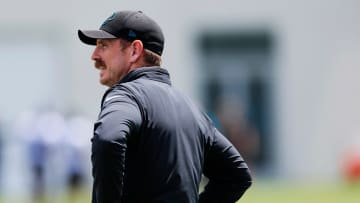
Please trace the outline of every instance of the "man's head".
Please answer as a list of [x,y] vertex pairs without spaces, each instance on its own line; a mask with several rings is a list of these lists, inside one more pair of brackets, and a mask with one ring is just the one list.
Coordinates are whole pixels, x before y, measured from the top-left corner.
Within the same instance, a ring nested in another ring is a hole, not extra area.
[[96,46],[91,58],[95,61],[95,67],[100,70],[100,82],[107,86],[112,86],[124,77],[127,73],[136,68],[146,66],[159,66],[161,62],[161,56],[164,46],[164,36],[158,24],[140,11],[120,11],[114,13],[104,21],[99,30],[78,30],[78,35],[81,41],[87,44]]

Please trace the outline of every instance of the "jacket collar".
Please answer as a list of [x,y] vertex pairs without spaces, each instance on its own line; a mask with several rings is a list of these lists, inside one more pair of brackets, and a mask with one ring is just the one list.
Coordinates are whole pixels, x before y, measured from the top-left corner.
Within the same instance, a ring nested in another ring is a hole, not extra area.
[[111,87],[107,89],[103,96],[101,104],[102,107],[104,102],[104,101],[107,95],[118,85],[135,80],[141,78],[152,80],[165,83],[171,85],[170,77],[169,72],[165,69],[158,66],[153,66],[151,67],[144,67],[138,68],[130,72],[116,84]]
[[171,85],[170,77],[169,72],[165,69],[158,66],[153,66],[151,67],[144,67],[138,68],[128,73],[124,78],[120,80],[118,84],[124,83],[135,80],[141,78],[149,79],[150,80],[154,80],[160,82],[166,83],[170,85]]

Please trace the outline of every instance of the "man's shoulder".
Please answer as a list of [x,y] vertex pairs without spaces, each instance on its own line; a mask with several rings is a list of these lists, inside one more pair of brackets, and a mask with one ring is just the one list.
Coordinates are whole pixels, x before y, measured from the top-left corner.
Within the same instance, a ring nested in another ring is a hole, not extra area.
[[118,102],[121,101],[129,101],[134,100],[136,96],[135,96],[134,92],[130,86],[131,86],[130,82],[128,83],[126,83],[118,84],[110,89],[103,95],[102,104],[103,107],[112,103]]

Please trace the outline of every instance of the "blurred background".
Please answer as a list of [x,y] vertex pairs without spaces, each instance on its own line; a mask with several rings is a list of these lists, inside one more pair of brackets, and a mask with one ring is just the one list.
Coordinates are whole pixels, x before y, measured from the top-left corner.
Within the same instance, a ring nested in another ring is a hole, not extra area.
[[166,42],[163,58],[163,67],[169,70],[174,86],[189,96],[207,112],[217,126],[235,145],[249,164],[256,182],[240,202],[358,202],[360,198],[360,79],[360,0],[273,0],[229,0],[167,1],[163,0],[143,1],[132,0],[74,1],[67,0],[57,1],[45,0],[21,1],[17,0],[3,1],[0,10],[0,66],[1,70],[0,79],[0,202],[89,202],[91,189],[90,141],[94,122],[99,111],[101,98],[106,88],[98,84],[98,73],[90,59],[93,48],[79,42],[76,29],[97,29],[105,19],[117,10],[141,10],[158,22],[163,30]]

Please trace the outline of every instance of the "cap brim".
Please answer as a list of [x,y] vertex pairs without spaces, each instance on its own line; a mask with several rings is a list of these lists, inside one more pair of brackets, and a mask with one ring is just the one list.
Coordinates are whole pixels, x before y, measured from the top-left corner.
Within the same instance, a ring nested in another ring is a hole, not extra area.
[[90,45],[96,45],[96,40],[99,39],[112,39],[117,38],[117,37],[105,31],[101,30],[78,30],[78,35],[80,40],[84,43]]

